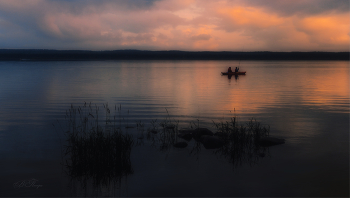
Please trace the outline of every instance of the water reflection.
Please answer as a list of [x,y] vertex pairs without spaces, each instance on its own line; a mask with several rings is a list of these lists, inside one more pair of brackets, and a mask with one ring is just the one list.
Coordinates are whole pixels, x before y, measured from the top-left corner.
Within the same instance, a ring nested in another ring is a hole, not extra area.
[[232,77],[233,76],[234,76],[235,80],[237,81],[239,77],[239,75],[232,75],[227,75],[227,77],[230,81]]
[[[159,154],[147,146],[146,133],[135,134],[134,144],[143,142],[137,149],[139,156],[123,166],[136,172],[124,171],[113,173],[116,177],[110,178],[110,185],[105,186],[95,172],[83,174],[76,171],[71,171],[73,188],[80,192],[93,188],[93,183],[101,185],[95,189],[101,194],[108,188],[121,189],[132,179],[139,182],[132,183],[128,187],[136,189],[150,178],[156,177],[157,182],[151,183],[136,194],[142,196],[144,192],[155,191],[161,186],[168,187],[164,192],[173,193],[171,187],[183,183],[184,177],[191,189],[185,192],[202,192],[203,197],[208,190],[214,195],[218,192],[224,192],[222,196],[229,196],[239,191],[241,196],[258,194],[251,193],[251,181],[259,182],[260,189],[255,191],[265,190],[265,195],[324,196],[319,189],[330,191],[327,195],[332,196],[334,191],[341,195],[348,195],[349,101],[349,68],[348,61],[290,61],[245,61],[240,64],[250,74],[235,80],[220,76],[220,72],[235,61],[107,61],[85,62],[36,62],[0,62],[0,101],[2,105],[0,112],[0,157],[9,164],[1,166],[8,172],[1,175],[5,178],[21,178],[24,171],[26,176],[41,179],[37,175],[46,175],[51,181],[51,175],[60,183],[60,176],[53,167],[29,166],[28,161],[60,160],[58,137],[51,128],[55,119],[62,119],[62,113],[70,103],[81,105],[84,101],[90,101],[100,105],[107,102],[111,104],[122,104],[125,110],[120,115],[125,118],[120,125],[134,124],[139,120],[146,124],[155,119],[160,120],[167,116],[166,107],[170,113],[172,119],[179,120],[179,127],[186,127],[189,121],[200,120],[200,126],[213,130],[212,121],[237,116],[242,122],[252,117],[271,125],[271,135],[280,136],[287,139],[288,144],[264,151],[251,152],[254,157],[264,162],[251,169],[244,166],[234,173],[227,174],[232,164],[217,160],[216,156],[226,156],[229,161],[231,155],[212,154],[211,150],[204,149],[202,143],[192,139],[184,149],[173,148],[169,143],[169,150],[176,151],[176,160],[161,168],[171,173],[171,178],[180,178],[172,183],[163,173],[156,175],[159,165],[165,160]],[[35,191],[44,197],[48,191],[61,192],[60,188],[56,183],[50,187],[44,182],[45,191]],[[143,169],[147,158],[150,171],[144,181],[139,174]],[[315,175],[296,180],[295,173],[311,172]],[[201,172],[195,166],[197,156],[202,156]],[[1,195],[13,196],[13,189],[2,189]],[[190,162],[184,164],[183,151],[190,153]],[[206,169],[219,170],[219,174],[212,174],[210,178]],[[239,154],[232,153],[235,163],[240,163]],[[250,160],[244,161],[248,155],[242,154],[243,164],[247,165]],[[90,169],[86,164],[75,163],[86,170]],[[272,156],[268,161],[260,156],[268,156],[270,151]],[[18,196],[31,196],[23,193],[16,192]],[[308,186],[299,185],[307,179]],[[176,136],[172,137],[177,141],[185,141]],[[273,186],[278,186],[279,193],[270,193],[277,189]],[[219,177],[223,182],[212,182]],[[197,183],[197,188],[190,184]],[[68,155],[69,163],[73,161]],[[91,167],[100,167],[96,164]],[[130,109],[130,114],[125,112]],[[4,180],[3,185],[8,185]],[[140,155],[146,156],[140,159]],[[22,164],[20,168],[16,164]]]

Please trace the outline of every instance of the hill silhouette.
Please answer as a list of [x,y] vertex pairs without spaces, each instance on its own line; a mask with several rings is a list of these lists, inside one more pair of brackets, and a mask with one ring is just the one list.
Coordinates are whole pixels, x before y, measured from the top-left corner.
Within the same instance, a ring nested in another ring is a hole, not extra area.
[[66,60],[349,60],[349,52],[267,52],[269,51],[250,52],[210,51],[200,51],[196,52],[188,51],[154,51],[132,50],[122,50],[100,51],[76,50],[51,50],[29,49],[0,49],[0,60],[4,61],[15,60],[49,61]]

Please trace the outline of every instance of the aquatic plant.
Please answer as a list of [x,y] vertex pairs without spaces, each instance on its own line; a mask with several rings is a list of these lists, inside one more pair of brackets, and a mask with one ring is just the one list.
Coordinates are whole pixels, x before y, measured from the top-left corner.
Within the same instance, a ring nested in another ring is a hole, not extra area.
[[107,103],[104,105],[105,113],[105,125],[101,126],[99,122],[99,108],[96,104],[94,109],[91,104],[87,104],[85,103],[83,107],[74,107],[73,105],[67,110],[65,119],[68,121],[68,130],[66,131],[67,143],[65,148],[66,164],[67,169],[70,176],[86,184],[86,181],[92,179],[94,186],[107,185],[112,181],[118,181],[123,177],[133,173],[130,159],[130,155],[133,144],[133,140],[132,135],[123,133],[120,128],[115,127],[116,120],[116,116],[114,116],[113,125],[110,116],[110,110]]
[[[198,156],[201,151],[203,146],[207,149],[214,149],[213,152],[218,155],[228,159],[231,164],[238,165],[244,163],[254,164],[267,154],[268,148],[260,145],[260,140],[269,136],[270,127],[268,125],[264,125],[252,118],[248,122],[241,124],[237,123],[235,116],[229,121],[213,122],[215,130],[215,134],[206,128],[199,128],[199,120],[191,122],[189,128],[183,129],[178,129],[178,122],[176,122],[175,127],[166,127],[173,123],[175,123],[168,118],[160,122],[161,130],[156,130],[158,126],[156,120],[152,121],[152,127],[148,130],[147,139],[152,142],[152,146],[161,151],[168,151],[170,148],[177,147],[178,143],[183,143],[181,140],[186,140],[187,142],[191,142],[192,148],[189,149],[189,154]],[[211,144],[206,142],[211,141]],[[180,148],[182,144],[179,145]]]
[[[151,126],[152,127],[147,130],[147,139],[151,141],[152,142],[152,146],[162,151],[170,149],[176,143],[177,139],[179,121],[173,120],[171,118],[169,113],[167,109],[166,108],[167,115],[164,120],[163,120],[158,124],[157,120],[152,120],[151,122]],[[161,127],[161,129],[158,128]]]
[[223,146],[215,152],[215,153],[225,157],[232,163],[236,165],[246,162],[251,163],[249,164],[256,163],[260,157],[264,157],[266,155],[267,147],[263,147],[258,143],[261,139],[269,136],[270,126],[264,126],[259,122],[252,118],[247,123],[239,125],[236,121],[235,117],[229,121],[217,123],[213,122],[215,127],[217,131],[214,135],[221,137],[224,142]]
[[[122,131],[121,122],[121,107],[114,106],[115,114],[112,118],[108,103],[103,105],[104,109],[102,120],[99,116],[99,106],[85,103],[82,107],[74,107],[72,104],[66,113],[66,119],[68,122],[66,153],[66,164],[70,176],[79,180],[85,180],[92,179],[95,185],[103,184],[107,184],[112,180],[119,179],[133,173],[133,171],[130,160],[130,155],[134,142],[133,136],[127,133]],[[244,124],[237,123],[235,116],[229,121],[213,122],[215,129],[215,134],[208,129],[199,127],[199,120],[190,123],[190,128],[183,130],[179,130],[179,121],[172,119],[166,108],[167,115],[164,120],[151,120],[149,129],[145,130],[145,125],[140,121],[136,123],[137,136],[136,141],[136,145],[140,146],[144,144],[145,131],[147,131],[146,136],[148,141],[150,141],[152,146],[161,151],[169,151],[174,147],[186,147],[187,143],[181,140],[192,141],[193,139],[192,148],[188,150],[190,155],[197,155],[201,152],[203,145],[207,149],[213,149],[214,153],[227,159],[234,165],[238,165],[246,162],[250,164],[256,163],[260,158],[265,156],[269,148],[259,145],[260,140],[269,136],[269,125],[265,126],[253,119]],[[220,143],[216,145],[206,145],[205,140],[216,140]]]

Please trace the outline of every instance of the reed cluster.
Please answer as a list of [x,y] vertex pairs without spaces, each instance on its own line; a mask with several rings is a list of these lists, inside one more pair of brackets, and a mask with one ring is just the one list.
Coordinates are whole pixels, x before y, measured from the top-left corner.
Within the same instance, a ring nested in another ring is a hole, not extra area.
[[[115,115],[111,117],[111,111],[107,104],[104,104],[104,113],[102,117],[99,117],[99,106],[85,103],[82,107],[75,107],[72,105],[66,112],[66,118],[68,125],[68,129],[66,132],[67,140],[67,144],[65,148],[66,165],[70,176],[79,180],[87,180],[92,179],[94,185],[107,184],[112,180],[115,181],[123,177],[133,173],[130,158],[131,151],[134,144],[133,136],[127,133],[122,131],[121,123],[124,118],[121,118],[121,107],[115,106]],[[166,151],[173,147],[178,143],[183,143],[186,148],[187,144],[183,140],[190,141],[194,139],[193,149],[190,149],[190,154],[198,154],[201,150],[202,144],[207,149],[207,143],[205,139],[209,141],[215,141],[219,143],[214,152],[219,155],[223,156],[236,166],[244,162],[255,163],[260,157],[264,157],[268,148],[260,146],[259,140],[269,136],[270,126],[265,126],[253,119],[244,124],[238,124],[235,117],[228,121],[216,123],[213,121],[216,130],[213,134],[209,129],[199,127],[199,120],[190,124],[190,128],[183,130],[179,130],[179,121],[172,120],[167,110],[167,115],[163,121],[152,120],[150,126],[147,130],[147,139],[158,150]],[[136,145],[143,145],[145,126],[141,121],[136,123],[137,134]],[[126,129],[132,127],[127,123]],[[119,122],[119,126],[115,125]]]
[[229,121],[217,123],[213,122],[217,130],[216,135],[221,137],[224,142],[223,146],[215,152],[225,157],[232,163],[236,165],[246,162],[251,163],[249,164],[256,163],[260,157],[264,157],[266,153],[267,149],[266,147],[260,147],[259,141],[261,138],[268,137],[270,128],[268,125],[264,126],[259,122],[254,119],[250,119],[247,123],[243,124],[238,124],[235,117]]
[[157,148],[157,149],[162,151],[170,149],[176,143],[177,139],[179,121],[173,120],[171,118],[169,113],[167,109],[166,108],[167,115],[164,120],[158,123],[156,119],[151,121],[151,126],[147,131],[147,139],[151,141],[152,142],[152,146]]
[[92,179],[94,185],[98,185],[102,184],[107,185],[109,182],[118,180],[125,176],[133,173],[130,159],[130,155],[133,144],[133,139],[131,135],[123,133],[120,128],[115,127],[115,115],[113,125],[110,116],[110,111],[108,104],[104,105],[106,113],[105,118],[105,126],[101,126],[99,122],[99,114],[98,116],[99,107],[95,106],[94,109],[91,104],[87,104],[85,103],[83,107],[78,107],[76,108],[72,105],[66,113],[66,119],[68,122],[68,129],[66,132],[67,140],[67,144],[65,148],[66,164],[70,176],[79,180],[87,180]]

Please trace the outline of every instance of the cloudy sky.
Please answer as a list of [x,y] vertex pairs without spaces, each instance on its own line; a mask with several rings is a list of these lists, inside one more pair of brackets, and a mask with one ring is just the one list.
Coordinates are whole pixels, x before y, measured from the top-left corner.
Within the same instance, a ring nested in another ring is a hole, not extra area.
[[0,0],[0,48],[23,49],[81,49],[98,50],[131,49],[151,50],[226,51],[349,51],[350,35],[350,16],[348,0],[217,0],[58,0]]

